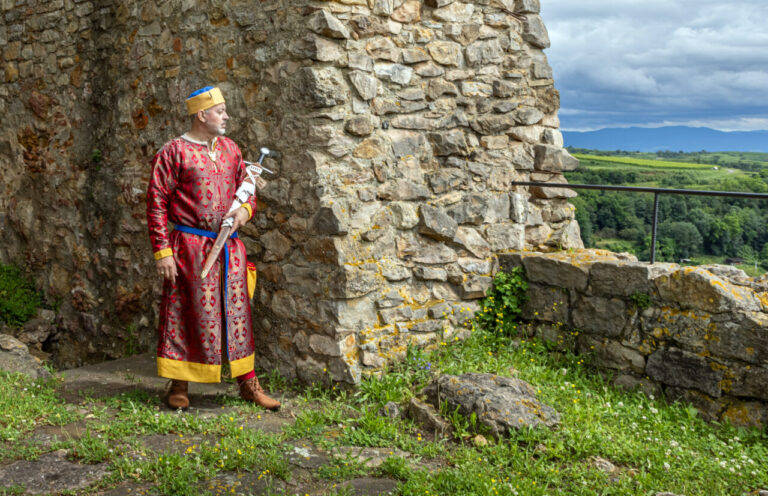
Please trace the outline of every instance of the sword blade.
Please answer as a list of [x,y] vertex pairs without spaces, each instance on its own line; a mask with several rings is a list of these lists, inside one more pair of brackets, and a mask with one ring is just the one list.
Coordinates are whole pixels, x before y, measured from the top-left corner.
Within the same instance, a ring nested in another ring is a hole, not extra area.
[[220,230],[214,243],[205,261],[201,274],[201,278],[205,279],[213,266],[226,242],[226,241],[230,234],[231,230],[231,226],[224,226]]

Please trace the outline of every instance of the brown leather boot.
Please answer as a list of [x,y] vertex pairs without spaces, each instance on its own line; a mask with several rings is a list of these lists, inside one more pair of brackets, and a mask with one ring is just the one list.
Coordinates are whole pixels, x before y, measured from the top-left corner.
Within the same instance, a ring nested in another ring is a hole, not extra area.
[[184,410],[188,408],[190,404],[188,397],[188,381],[172,380],[165,399],[168,406],[173,410],[180,409]]
[[245,400],[253,402],[269,410],[277,411],[280,407],[280,402],[268,396],[261,387],[257,378],[254,377],[245,381],[240,384],[240,397]]

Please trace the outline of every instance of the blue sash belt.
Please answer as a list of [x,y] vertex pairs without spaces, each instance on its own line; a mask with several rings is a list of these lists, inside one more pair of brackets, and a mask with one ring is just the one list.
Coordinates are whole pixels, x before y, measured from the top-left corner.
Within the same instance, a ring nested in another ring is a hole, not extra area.
[[[227,292],[228,279],[229,251],[226,243],[223,250],[225,257],[224,270],[223,291],[224,299],[223,306],[224,332],[224,343],[226,347],[228,356],[227,330],[227,305],[228,301]],[[175,230],[186,233],[210,238],[215,240],[219,233],[182,225],[176,225]],[[228,239],[238,238],[237,232],[233,232]]]

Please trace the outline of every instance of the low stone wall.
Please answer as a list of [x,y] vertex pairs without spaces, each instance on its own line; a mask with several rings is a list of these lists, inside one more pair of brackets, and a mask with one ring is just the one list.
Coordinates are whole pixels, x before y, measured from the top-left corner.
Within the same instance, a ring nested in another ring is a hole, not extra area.
[[754,279],[734,267],[715,265],[684,267],[675,264],[638,262],[634,256],[597,250],[577,250],[569,253],[544,253],[522,252],[500,255],[500,268],[505,271],[522,265],[529,285],[529,298],[523,316],[530,329],[542,338],[573,346],[578,353],[592,354],[595,366],[615,370],[614,383],[625,387],[639,387],[650,394],[664,393],[669,399],[689,401],[708,419],[729,420],[737,424],[759,426],[768,424],[768,284],[768,278]]

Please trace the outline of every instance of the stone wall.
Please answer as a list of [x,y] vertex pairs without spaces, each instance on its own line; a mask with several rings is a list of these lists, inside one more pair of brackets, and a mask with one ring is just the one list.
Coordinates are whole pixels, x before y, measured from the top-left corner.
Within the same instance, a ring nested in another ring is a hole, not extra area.
[[500,255],[500,265],[505,271],[522,265],[529,285],[529,300],[524,309],[524,319],[530,323],[529,331],[593,357],[592,364],[614,371],[614,383],[642,390],[693,403],[708,419],[727,419],[740,425],[768,425],[768,304],[768,279],[750,279],[743,271],[727,266],[682,267],[676,264],[639,262],[633,256],[596,250],[579,250],[568,253],[545,254],[530,252]]
[[490,284],[497,253],[524,248],[547,250],[582,246],[566,190],[515,190],[512,180],[564,182],[562,172],[578,165],[563,149],[557,116],[559,99],[543,49],[550,45],[537,0],[494,0],[466,2],[448,0],[214,1],[203,7],[191,0],[144,1],[2,0],[0,110],[6,117],[0,133],[2,262],[24,265],[56,310],[55,330],[38,341],[60,367],[119,356],[134,348],[151,348],[156,328],[159,281],[155,278],[144,216],[145,191],[154,151],[187,128],[182,102],[188,92],[208,83],[219,85],[227,97],[231,135],[252,160],[263,145],[280,152],[265,165],[277,172],[260,196],[260,209],[241,233],[252,259],[258,263],[260,284],[253,308],[260,366],[309,382],[324,380],[356,382],[365,370],[376,370],[414,344],[428,346],[455,332]]

